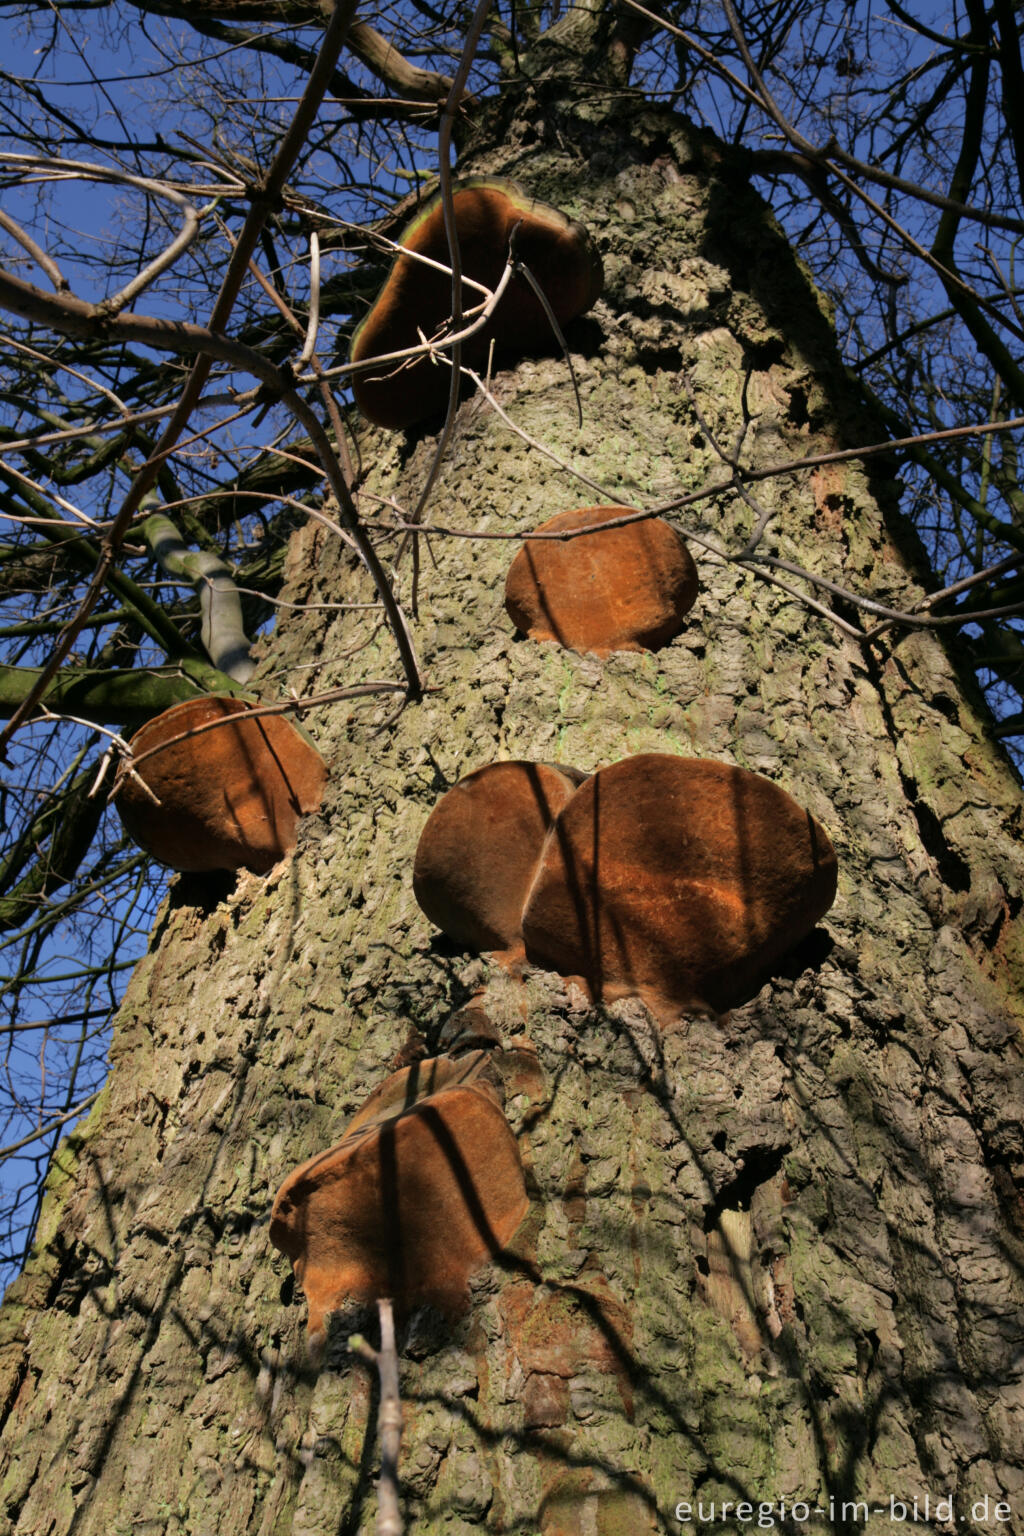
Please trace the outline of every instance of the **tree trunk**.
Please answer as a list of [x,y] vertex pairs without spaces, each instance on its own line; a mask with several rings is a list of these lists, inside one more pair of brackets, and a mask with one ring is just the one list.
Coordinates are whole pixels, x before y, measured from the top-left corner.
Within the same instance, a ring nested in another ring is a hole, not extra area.
[[[400,1324],[404,1511],[416,1536],[496,1531],[536,1536],[624,1536],[688,1528],[677,1507],[808,1501],[789,1529],[840,1531],[890,1523],[890,1499],[929,1508],[933,1530],[992,1531],[998,1504],[1024,1520],[1021,1235],[1019,787],[945,649],[923,630],[861,647],[782,589],[697,549],[703,590],[685,632],[659,654],[582,655],[513,637],[500,597],[514,542],[424,538],[416,641],[431,691],[388,725],[389,704],[327,710],[309,722],[332,769],[323,811],[303,824],[298,851],[265,878],[176,882],[116,1025],[108,1087],[54,1165],[34,1257],[0,1313],[3,1425],[0,1530],[21,1533],[357,1533],[374,1528],[377,1390],[369,1367],[345,1351],[353,1326],[372,1332],[372,1310],[336,1316],[322,1368],[308,1361],[302,1294],[266,1235],[272,1195],[293,1166],[331,1144],[399,1057],[442,1048],[442,1031],[472,998],[519,1052],[505,1107],[520,1140],[532,1207],[509,1252],[476,1275],[469,1314],[454,1323],[424,1308]],[[580,432],[564,362],[533,358],[495,376],[494,392],[518,425],[632,503],[651,506],[722,472],[685,386],[718,439],[760,465],[874,438],[851,407],[823,304],[757,198],[680,119],[591,101],[561,113],[543,141],[528,103],[464,161],[468,170],[507,173],[587,225],[604,255],[605,298],[569,331],[585,414]],[[637,1002],[593,1009],[550,973],[518,981],[438,936],[413,901],[411,861],[425,818],[448,785],[502,757],[564,762],[586,770],[648,750],[735,763],[770,777],[827,826],[840,858],[839,898],[821,927],[756,999],[720,1018],[694,1014],[661,1026]],[[896,511],[896,488],[852,461],[762,483],[754,492],[772,515],[764,549],[905,609],[919,597]],[[464,403],[428,518],[439,525],[492,532],[529,529],[560,509],[600,500],[538,454],[482,403]],[[315,660],[321,685],[393,675],[393,647],[364,614],[311,609],[281,621],[260,667],[303,688]],[[346,550],[313,523],[294,539],[286,598],[311,605],[370,600],[367,582]],[[411,505],[437,445],[434,437],[364,432],[360,447],[370,493]],[[738,496],[689,507],[681,523],[736,553],[758,517]]]

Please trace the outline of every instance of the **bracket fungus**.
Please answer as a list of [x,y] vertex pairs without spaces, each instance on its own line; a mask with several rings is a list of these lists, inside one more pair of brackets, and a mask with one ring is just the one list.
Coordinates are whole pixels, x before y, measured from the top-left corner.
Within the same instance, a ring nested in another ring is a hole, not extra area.
[[440,800],[422,833],[414,865],[414,891],[423,910],[446,933],[475,949],[498,951],[583,982],[597,1001],[639,996],[663,1019],[695,1006],[724,1011],[754,994],[778,959],[808,934],[836,897],[837,861],[830,839],[819,822],[770,780],[730,764],[645,753],[613,764],[588,777],[574,769],[518,761],[491,765],[467,776]]
[[347,1302],[390,1296],[403,1308],[429,1303],[454,1316],[468,1305],[468,1278],[509,1243],[529,1207],[518,1146],[492,1087],[480,1076],[487,1053],[476,1053],[469,1059],[434,1058],[395,1073],[370,1096],[338,1144],[304,1163],[286,1179],[273,1202],[270,1241],[290,1258],[309,1305],[308,1329],[312,1339],[322,1339],[327,1314]]
[[721,1012],[748,998],[763,983],[773,963],[810,931],[835,900],[837,861],[828,835],[814,817],[771,781],[744,769],[716,762],[645,753],[605,767],[585,781],[562,810],[547,843],[521,919],[528,961],[584,980],[594,997],[608,1001],[637,994],[663,1019],[689,1007],[707,1006]]
[[210,695],[179,703],[140,727],[130,742],[137,765],[123,775],[114,800],[128,836],[159,860],[180,871],[195,872],[244,868],[264,874],[295,845],[298,818],[319,808],[326,779],[326,765],[306,735],[281,715],[251,715],[251,705],[236,697]]
[[679,633],[699,591],[696,567],[683,539],[664,519],[652,518],[615,527],[603,526],[635,510],[627,507],[607,506],[565,511],[543,523],[535,532],[549,534],[586,528],[592,531],[570,539],[528,540],[513,561],[506,580],[505,607],[517,630],[532,639],[557,642],[574,651],[590,651],[602,656],[618,650],[657,650]]
[[467,775],[442,797],[425,825],[416,850],[413,875],[414,895],[425,914],[449,936],[473,949],[501,951],[511,957],[522,952],[521,914],[549,829],[585,776],[572,768],[515,760],[490,764]]
[[[545,296],[560,326],[589,309],[600,294],[603,278],[602,264],[586,230],[556,209],[531,199],[516,182],[498,178],[466,178],[453,187],[453,203],[462,275],[495,291],[511,254],[527,268]],[[451,315],[452,287],[441,194],[431,199],[402,232],[400,252],[374,305],[354,333],[350,361],[360,363],[417,346],[423,338],[440,338]],[[367,419],[383,427],[403,428],[444,409],[449,397],[449,370],[422,356],[383,362],[378,370],[359,370],[351,382],[356,403]],[[544,309],[527,280],[518,273],[512,277],[490,319],[463,344],[463,362],[472,365],[485,362],[492,339],[499,351],[557,350],[558,342]],[[463,284],[462,308],[467,313],[480,304],[481,292]],[[444,271],[416,259],[416,255],[440,264]]]

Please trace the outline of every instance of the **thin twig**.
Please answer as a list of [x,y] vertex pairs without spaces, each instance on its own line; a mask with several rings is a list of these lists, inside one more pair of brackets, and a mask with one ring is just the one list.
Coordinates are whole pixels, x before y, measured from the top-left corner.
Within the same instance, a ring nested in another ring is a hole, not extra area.
[[167,748],[215,730],[237,725],[240,720],[257,719],[277,715],[295,715],[300,718],[311,709],[350,698],[370,696],[379,693],[407,693],[404,683],[382,680],[334,688],[300,698],[292,698],[248,707],[243,714],[231,713],[188,729],[143,752],[131,754],[131,762],[136,767]]
[[97,1090],[62,1115],[53,1119],[16,1142],[0,1148],[0,1160],[5,1159],[29,1144],[46,1136],[58,1129],[70,1120],[78,1117],[96,1101],[101,1091]]
[[[98,527],[95,521],[79,508],[55,491],[47,491],[44,486],[29,476],[0,460],[5,473],[60,506],[78,520],[78,527],[80,532],[83,525],[93,531],[97,531]],[[11,517],[15,521],[26,521],[27,519]]]
[[53,260],[22,227],[19,223],[0,208],[0,228],[4,229],[30,255],[49,278],[57,292],[69,291],[70,285]]
[[[456,114],[464,93],[466,81],[482,36],[484,25],[492,0],[478,0],[462,52],[458,68],[442,112],[439,133],[438,160],[442,211],[451,272],[451,328],[456,340],[447,344],[451,368],[446,415],[424,486],[410,520],[416,524],[421,520],[447,452],[459,403],[462,350],[460,334],[463,317],[461,256],[455,215],[451,168],[451,143]],[[419,550],[417,535],[413,533],[413,569],[410,596],[411,613],[417,615],[418,599]]]
[[301,366],[308,365],[315,352],[319,323],[320,301],[320,247],[318,232],[314,229],[310,234],[310,299],[307,329],[303,347],[299,361]]
[[404,1527],[400,1512],[398,1466],[403,1421],[401,1404],[398,1360],[391,1299],[379,1298],[378,1305],[381,1341],[379,1349],[374,1350],[361,1335],[352,1335],[348,1342],[349,1350],[377,1369],[380,1385],[378,1424],[381,1446],[381,1468],[378,1489],[376,1536],[403,1536]]
[[[558,321],[545,293],[528,267],[523,262],[515,261],[515,272],[525,279],[543,309],[557,341],[568,369],[574,393],[577,410],[577,424],[580,429],[583,425],[583,408],[575,372],[570,353]],[[512,238],[514,248],[515,233],[514,229]]]

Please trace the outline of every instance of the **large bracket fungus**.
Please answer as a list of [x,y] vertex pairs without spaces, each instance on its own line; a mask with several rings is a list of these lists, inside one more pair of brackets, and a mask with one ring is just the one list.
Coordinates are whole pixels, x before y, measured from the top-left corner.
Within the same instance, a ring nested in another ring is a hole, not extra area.
[[557,642],[570,649],[603,655],[622,650],[657,650],[679,633],[699,591],[696,567],[682,538],[665,520],[653,518],[614,527],[603,526],[628,514],[635,509],[607,506],[561,512],[541,525],[535,532],[549,534],[587,528],[594,531],[569,539],[528,540],[513,561],[506,580],[505,607],[519,632],[534,639]]
[[414,861],[413,886],[417,901],[428,917],[449,936],[472,948],[513,954],[522,952],[521,914],[549,829],[585,775],[569,767],[513,760],[485,766],[466,776],[444,795],[429,817],[418,844]]
[[[557,210],[530,198],[516,182],[497,178],[467,178],[454,186],[453,202],[462,274],[494,292],[512,253],[537,282],[560,326],[589,309],[599,295],[604,280],[600,259],[585,229]],[[448,267],[450,259],[440,193],[430,200],[402,232],[400,252],[374,305],[354,334],[350,359],[356,364],[418,346],[422,336],[439,339],[452,315],[450,271],[428,266],[419,256]],[[352,378],[356,404],[369,420],[384,427],[403,428],[444,409],[449,397],[449,371],[422,357],[384,362],[378,370],[360,370]],[[471,366],[486,360],[492,338],[499,351],[513,349],[518,353],[557,349],[558,343],[549,319],[528,281],[519,274],[513,276],[488,322],[463,344],[463,361]],[[467,312],[480,304],[480,292],[463,284],[462,307]]]
[[245,868],[264,874],[295,845],[298,818],[319,808],[326,778],[326,765],[308,738],[282,715],[253,715],[251,706],[236,697],[211,695],[179,703],[145,724],[130,740],[135,766],[123,776],[114,800],[128,835],[161,862],[181,871],[196,872]]
[[509,1243],[529,1207],[517,1144],[492,1087],[481,1076],[486,1052],[455,1060],[443,1057],[417,1064],[393,1075],[372,1094],[337,1145],[307,1161],[286,1179],[273,1203],[269,1238],[291,1261],[308,1303],[310,1337],[322,1339],[326,1315],[344,1304],[388,1296],[404,1309],[428,1302],[452,1316],[466,1309],[470,1275]]
[[817,820],[772,782],[747,770],[716,762],[645,753],[605,767],[584,782],[561,812],[547,844],[523,913],[522,925],[528,961],[584,980],[595,998],[609,1000],[637,994],[662,1018],[699,1005],[723,1011],[749,997],[766,978],[772,964],[811,930],[836,897],[837,865],[833,845]]

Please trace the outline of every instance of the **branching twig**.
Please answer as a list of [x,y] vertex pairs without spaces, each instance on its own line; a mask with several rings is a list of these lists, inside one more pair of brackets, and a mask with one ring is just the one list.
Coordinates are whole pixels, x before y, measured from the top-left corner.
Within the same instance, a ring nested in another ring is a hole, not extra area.
[[[244,718],[248,720],[278,715],[293,715],[300,718],[311,709],[353,698],[370,696],[380,693],[407,693],[405,685],[399,682],[380,680],[334,688],[300,698],[296,697],[252,706],[246,710]],[[229,714],[185,730],[142,752],[131,754],[131,762],[134,768],[169,747],[215,730],[237,726],[240,716],[236,714]]]
[[378,1300],[381,1341],[379,1349],[374,1350],[361,1335],[353,1335],[349,1340],[349,1349],[377,1369],[380,1383],[380,1401],[378,1419],[381,1447],[381,1469],[378,1490],[378,1505],[376,1536],[402,1536],[404,1528],[400,1512],[398,1466],[402,1426],[402,1415],[397,1353],[391,1300],[382,1298]]
[[[282,141],[259,198],[252,204],[211,316],[209,332],[218,336],[226,326],[259,234],[314,121],[356,7],[356,0],[341,0],[330,16],[317,59],[298,107]],[[104,542],[99,562],[76,614],[59,637],[32,693],[0,734],[0,757],[15,730],[28,718],[71,649],[82,623],[87,619],[98,598],[134,515],[155,482],[160,458],[147,461],[138,472]],[[214,354],[203,348],[194,349],[196,359],[178,405],[157,446],[158,457],[177,441],[202,393]],[[98,318],[96,308],[68,298],[63,303],[87,312],[92,322]],[[414,663],[415,689],[418,697],[419,675]],[[107,323],[117,324],[126,318],[119,314]],[[59,330],[64,328],[59,319],[50,321]],[[5,284],[18,281],[8,277]]]
[[[138,176],[115,168],[67,159],[0,153],[0,163],[42,169],[54,180],[83,179],[132,186],[152,196],[170,201],[181,213],[182,223],[178,235],[123,288],[103,301],[101,306],[106,313],[118,313],[136,298],[163,272],[170,268],[195,240],[204,210],[196,210],[189,198],[163,180]],[[55,285],[59,292],[68,291],[68,284],[57,274]],[[45,267],[48,276],[54,279],[49,267]]]
[[[349,487],[328,436],[317,416],[292,386],[291,378],[253,349],[203,327],[183,322],[169,322],[129,313],[101,321],[93,307],[73,298],[48,295],[12,275],[0,273],[0,303],[19,313],[70,334],[90,336],[107,333],[164,350],[208,359],[219,359],[245,369],[266,384],[309,434],[345,523],[382,599],[407,677],[411,700],[422,697],[423,685],[406,622],[375,550],[361,526]],[[44,668],[34,690],[0,737],[0,747],[35,706],[70,647],[61,641],[56,648],[57,659]],[[102,562],[74,622],[65,629],[76,633],[98,596],[119,530],[120,514],[106,541],[107,563]]]

